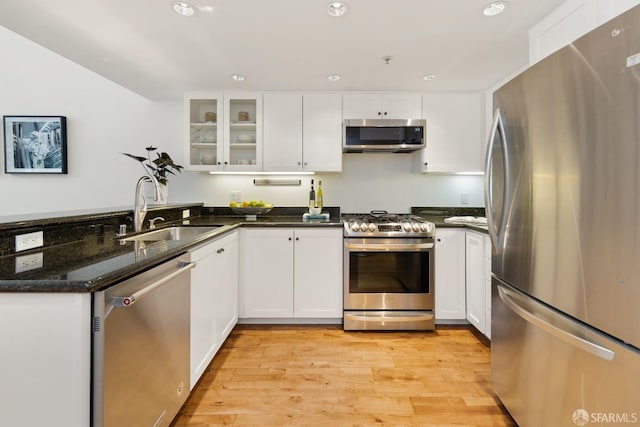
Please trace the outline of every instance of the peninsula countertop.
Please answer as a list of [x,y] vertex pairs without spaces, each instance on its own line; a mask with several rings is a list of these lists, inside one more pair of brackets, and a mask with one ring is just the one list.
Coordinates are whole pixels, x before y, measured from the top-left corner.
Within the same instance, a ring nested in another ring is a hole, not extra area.
[[[209,240],[213,240],[240,227],[341,227],[339,210],[327,220],[303,220],[301,214],[284,211],[282,215],[270,215],[251,220],[246,217],[214,214],[206,210],[200,215],[161,224],[158,228],[173,226],[203,226],[212,227],[212,231],[202,238],[188,241],[174,240],[152,241],[126,241],[110,232],[97,233],[93,230],[70,241],[63,243],[0,257],[0,292],[61,292],[72,293],[97,291],[177,256]],[[39,262],[40,267],[32,269],[27,268],[30,262]]]

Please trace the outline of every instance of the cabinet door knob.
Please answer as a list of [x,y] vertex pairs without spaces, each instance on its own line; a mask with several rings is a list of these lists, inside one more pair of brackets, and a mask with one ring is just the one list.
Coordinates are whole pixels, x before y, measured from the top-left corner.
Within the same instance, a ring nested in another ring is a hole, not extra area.
[[378,112],[379,117],[381,115],[383,114],[380,112]]
[[292,238],[290,237],[287,239],[290,241],[292,241]]
[[439,242],[442,240],[439,238],[435,240],[439,241],[437,242]]
[[384,112],[385,117],[388,113],[386,112]]
[[299,241],[299,238],[297,237],[294,239],[297,241]]
[[301,163],[301,162],[297,162],[297,163],[300,167]]

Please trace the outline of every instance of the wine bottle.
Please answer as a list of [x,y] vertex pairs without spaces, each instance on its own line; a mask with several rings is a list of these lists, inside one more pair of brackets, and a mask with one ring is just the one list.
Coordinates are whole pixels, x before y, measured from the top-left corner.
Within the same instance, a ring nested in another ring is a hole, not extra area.
[[309,209],[315,208],[316,198],[314,189],[313,184],[314,184],[314,180],[312,178],[311,183],[311,189],[309,193]]
[[316,196],[316,205],[321,211],[323,207],[323,191],[321,186],[323,182],[319,181],[318,186],[318,188]]

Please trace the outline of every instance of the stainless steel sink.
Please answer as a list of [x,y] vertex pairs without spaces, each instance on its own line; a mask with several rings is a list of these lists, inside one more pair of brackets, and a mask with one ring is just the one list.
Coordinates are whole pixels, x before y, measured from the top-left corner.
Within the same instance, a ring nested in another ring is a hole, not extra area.
[[178,240],[182,241],[189,240],[194,240],[208,233],[210,233],[221,226],[192,227],[186,226],[175,226],[166,228],[154,230],[121,239],[124,241],[155,241]]

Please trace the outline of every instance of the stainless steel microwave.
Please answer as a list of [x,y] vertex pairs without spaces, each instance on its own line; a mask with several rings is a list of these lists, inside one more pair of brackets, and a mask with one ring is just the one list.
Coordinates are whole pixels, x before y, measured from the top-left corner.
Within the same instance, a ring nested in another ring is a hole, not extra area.
[[415,151],[424,148],[426,144],[425,138],[426,120],[420,119],[401,120],[397,119],[348,119],[343,121],[343,152],[351,153],[372,152],[384,152],[403,153]]

